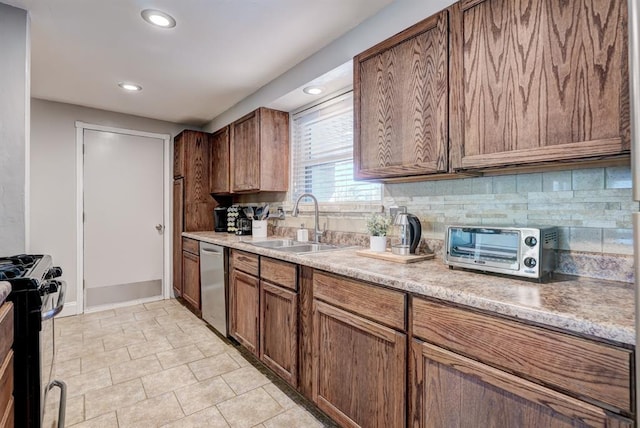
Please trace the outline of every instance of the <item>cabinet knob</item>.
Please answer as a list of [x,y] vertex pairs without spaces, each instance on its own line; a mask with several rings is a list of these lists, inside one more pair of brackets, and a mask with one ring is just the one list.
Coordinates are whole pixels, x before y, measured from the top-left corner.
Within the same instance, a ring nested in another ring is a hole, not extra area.
[[161,231],[165,228],[164,227],[162,224],[157,224],[155,227],[156,230]]

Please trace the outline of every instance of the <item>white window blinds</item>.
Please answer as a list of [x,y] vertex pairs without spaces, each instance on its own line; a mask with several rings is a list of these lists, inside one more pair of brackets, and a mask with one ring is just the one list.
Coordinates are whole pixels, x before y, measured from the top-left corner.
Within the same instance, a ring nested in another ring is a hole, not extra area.
[[313,193],[320,202],[381,202],[381,185],[376,183],[356,182],[353,178],[353,95],[351,91],[293,115],[292,174],[292,201],[301,194],[307,192]]

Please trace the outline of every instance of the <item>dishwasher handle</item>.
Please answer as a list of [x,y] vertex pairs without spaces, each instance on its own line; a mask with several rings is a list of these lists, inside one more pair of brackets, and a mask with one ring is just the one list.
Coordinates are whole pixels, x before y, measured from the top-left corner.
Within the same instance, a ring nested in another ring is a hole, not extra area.
[[201,249],[201,253],[204,253],[208,255],[222,256],[224,254],[221,252],[209,249],[203,248]]

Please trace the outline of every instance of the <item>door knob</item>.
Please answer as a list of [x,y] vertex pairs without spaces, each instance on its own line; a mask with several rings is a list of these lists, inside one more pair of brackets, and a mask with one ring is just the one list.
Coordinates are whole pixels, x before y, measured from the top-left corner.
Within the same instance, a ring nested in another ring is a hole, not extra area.
[[161,231],[163,230],[163,226],[162,224],[158,224],[155,226],[156,230]]

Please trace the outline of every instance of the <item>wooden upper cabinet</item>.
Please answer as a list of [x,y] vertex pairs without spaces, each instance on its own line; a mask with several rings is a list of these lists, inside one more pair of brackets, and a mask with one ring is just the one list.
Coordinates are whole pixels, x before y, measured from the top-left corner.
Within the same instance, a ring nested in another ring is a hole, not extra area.
[[259,108],[236,121],[230,125],[230,138],[231,192],[236,193],[245,193],[263,191],[287,191],[289,178],[289,113],[263,108]]
[[375,179],[432,174],[448,171],[448,57],[449,53],[448,12],[444,11],[426,19],[402,32],[354,57],[354,174],[357,179]]
[[212,134],[211,143],[210,159],[211,163],[210,184],[210,193],[219,194],[226,194],[230,193],[230,136],[229,125]]
[[210,134],[198,131],[184,130],[174,139],[174,175],[176,165],[181,165],[181,173],[184,178],[183,213],[183,231],[204,231],[213,229],[213,210],[217,204],[211,196],[209,191],[210,183]]
[[464,0],[451,8],[452,91],[458,91],[451,104],[452,144],[462,147],[462,156],[452,165],[455,170],[481,168],[605,156],[627,152],[630,148],[630,128],[627,54],[627,2],[620,0],[530,0],[523,3],[499,0]]

